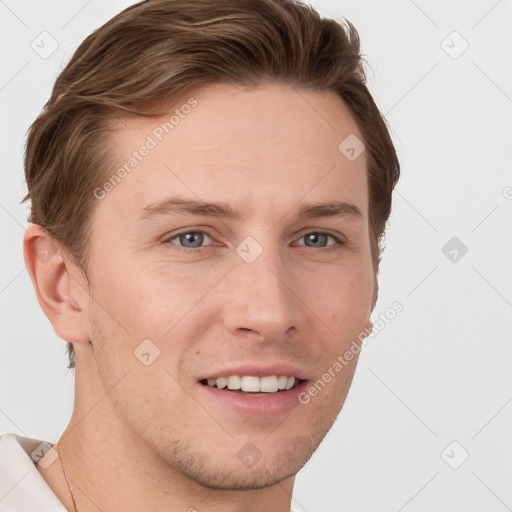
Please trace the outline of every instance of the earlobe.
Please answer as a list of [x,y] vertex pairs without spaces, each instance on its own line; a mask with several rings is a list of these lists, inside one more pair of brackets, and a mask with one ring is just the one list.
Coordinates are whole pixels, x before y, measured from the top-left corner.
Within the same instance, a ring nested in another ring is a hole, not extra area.
[[50,321],[57,335],[65,341],[77,343],[89,341],[89,337],[84,325],[85,308],[87,304],[87,294],[80,283],[76,282],[77,277],[70,274],[71,263],[65,260],[57,242],[51,239],[41,226],[30,223],[26,230],[24,238],[24,258],[39,304]]

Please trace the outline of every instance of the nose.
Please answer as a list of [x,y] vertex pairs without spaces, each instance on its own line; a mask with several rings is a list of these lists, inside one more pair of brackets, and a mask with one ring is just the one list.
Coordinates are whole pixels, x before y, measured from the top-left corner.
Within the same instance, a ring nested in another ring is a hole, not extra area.
[[226,299],[223,311],[223,321],[226,328],[230,333],[238,336],[249,331],[270,341],[279,339],[295,330],[300,330],[306,319],[304,301],[294,292],[295,284],[295,279],[292,271],[284,265],[277,247],[271,248],[267,246],[257,258],[251,262],[238,254],[234,254],[234,267],[223,283]]

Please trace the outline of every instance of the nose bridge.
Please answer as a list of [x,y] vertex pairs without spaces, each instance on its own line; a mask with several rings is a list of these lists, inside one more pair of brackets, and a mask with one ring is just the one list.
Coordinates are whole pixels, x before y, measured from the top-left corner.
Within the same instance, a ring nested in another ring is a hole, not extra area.
[[260,244],[252,237],[248,237],[237,246],[234,258],[234,267],[229,276],[229,287],[224,320],[228,329],[233,332],[241,329],[255,331],[266,339],[272,339],[284,334],[292,327],[297,328],[303,313],[297,299],[292,292],[293,288],[292,275],[287,272],[282,252],[276,243],[270,241],[272,237],[265,237],[265,245]]

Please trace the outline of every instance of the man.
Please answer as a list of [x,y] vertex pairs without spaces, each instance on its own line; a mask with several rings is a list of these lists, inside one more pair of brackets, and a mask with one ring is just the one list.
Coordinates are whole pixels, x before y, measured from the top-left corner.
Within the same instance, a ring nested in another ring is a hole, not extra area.
[[6,433],[0,440],[0,510],[105,511],[289,511],[295,476],[324,438],[342,407],[352,381],[362,341],[371,331],[370,315],[377,299],[377,278],[381,244],[400,167],[387,128],[365,84],[357,34],[350,24],[344,27],[291,0],[202,0],[198,1],[156,0],[132,5],[85,39],[57,80],[51,98],[28,133],[25,168],[31,212],[23,250],[38,300],[58,336],[69,343],[70,367],[75,368],[75,403],[71,421],[55,445]]

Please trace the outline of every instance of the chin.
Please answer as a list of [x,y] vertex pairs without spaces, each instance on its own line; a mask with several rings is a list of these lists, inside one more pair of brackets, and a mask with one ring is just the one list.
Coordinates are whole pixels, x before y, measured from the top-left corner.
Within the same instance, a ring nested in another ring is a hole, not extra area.
[[[172,453],[165,456],[166,462],[183,476],[205,488],[220,490],[254,490],[273,486],[289,478],[294,477],[309,459],[325,436],[326,431],[316,443],[311,441],[311,436],[291,443],[285,448],[275,448],[272,443],[267,443],[260,453],[250,442],[240,442],[233,439],[232,444],[241,445],[241,448],[234,451],[227,449],[223,450],[219,453],[205,452],[200,452],[180,443],[173,445]],[[253,459],[244,464],[244,456],[253,455]],[[242,451],[245,446],[247,451]],[[265,444],[262,439],[261,445]]]
[[210,473],[203,470],[199,474],[191,475],[195,482],[206,488],[218,490],[244,491],[261,489],[273,486],[278,484],[290,477],[296,476],[294,471],[287,473],[277,472],[271,469],[269,470],[261,468],[257,470],[255,468],[242,474],[239,469],[234,469],[230,471],[225,468],[220,471],[216,470]]

